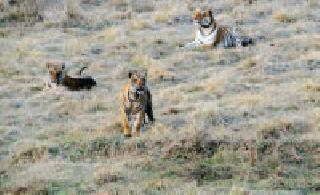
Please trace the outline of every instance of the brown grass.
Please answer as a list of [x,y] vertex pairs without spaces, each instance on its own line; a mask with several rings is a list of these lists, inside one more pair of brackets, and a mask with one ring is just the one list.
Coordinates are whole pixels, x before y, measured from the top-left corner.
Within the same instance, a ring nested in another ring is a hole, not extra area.
[[[143,0],[79,1],[72,0],[57,2],[27,0],[24,2],[34,2],[25,7],[0,5],[0,43],[3,47],[0,52],[0,130],[0,194],[18,192],[46,194],[58,193],[65,194],[132,194],[235,194],[247,194],[259,192],[274,193],[316,193],[315,189],[319,188],[319,154],[320,104],[319,55],[319,31],[317,6],[319,1],[252,1],[231,0],[201,1],[147,1]],[[146,125],[140,137],[127,139],[122,136],[119,114],[119,93],[131,69],[148,70],[148,85],[152,93],[156,123]],[[193,41],[194,28],[190,19],[196,7],[211,7],[219,24],[240,27],[244,34],[255,38],[257,45],[246,48],[188,50],[178,46]],[[48,61],[66,62],[66,69],[71,76],[76,76],[81,66],[88,66],[84,74],[93,76],[97,81],[97,86],[89,91],[72,92],[62,87],[46,89],[43,84],[48,75],[45,65]],[[43,16],[43,22],[38,16]]]

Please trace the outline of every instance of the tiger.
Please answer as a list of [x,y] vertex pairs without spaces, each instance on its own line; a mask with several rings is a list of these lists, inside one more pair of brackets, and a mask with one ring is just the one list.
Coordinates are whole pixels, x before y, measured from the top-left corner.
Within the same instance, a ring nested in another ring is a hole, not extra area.
[[219,26],[216,21],[213,14],[212,10],[210,9],[203,11],[199,8],[197,8],[193,17],[194,24],[195,24],[197,29],[195,39],[192,43],[187,43],[187,48],[193,49],[199,47],[209,48],[216,47],[223,47],[227,48],[232,47],[241,47],[241,46],[245,47],[253,44],[253,39],[249,37],[239,36],[238,32],[237,32],[236,28],[232,28],[227,26]]
[[[151,124],[155,121],[153,113],[152,102],[152,95],[147,85],[146,81],[147,77],[147,73],[142,74],[137,71],[128,71],[128,82],[125,83],[120,93],[120,113],[123,130],[124,137],[131,137],[133,136],[138,137],[140,134],[140,129],[144,126],[145,120],[145,115],[148,115],[148,120]],[[131,120],[133,121],[133,128],[130,124]]]
[[45,83],[46,87],[50,87],[53,86],[55,87],[61,85],[67,87],[69,90],[74,91],[78,91],[82,89],[90,89],[94,86],[96,86],[96,81],[90,76],[83,77],[81,75],[83,71],[86,67],[81,68],[80,72],[79,70],[79,76],[81,77],[72,77],[67,74],[65,69],[65,65],[64,63],[52,62],[48,62],[46,65],[49,72],[49,78]]

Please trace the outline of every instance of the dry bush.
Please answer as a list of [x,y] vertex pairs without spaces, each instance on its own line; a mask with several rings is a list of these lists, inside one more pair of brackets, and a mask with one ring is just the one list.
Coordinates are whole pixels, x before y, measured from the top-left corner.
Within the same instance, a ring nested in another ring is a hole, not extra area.
[[80,19],[80,18],[82,14],[82,12],[79,1],[75,0],[66,0],[66,13],[68,18],[71,19]]
[[307,63],[312,63],[316,61],[316,59],[317,61],[320,55],[320,52],[318,51],[312,51],[310,52],[309,52],[303,55],[300,55],[298,59],[307,61]]
[[305,92],[304,97],[303,97],[305,101],[317,103],[320,102],[319,94],[320,90],[320,86],[318,81],[312,80],[307,80],[306,82],[302,84],[302,90],[306,91]]
[[242,187],[232,186],[231,190],[230,191],[229,195],[245,195],[249,193],[249,191]]
[[141,53],[139,53],[135,55],[132,58],[131,63],[139,66],[146,67],[151,65],[156,62],[154,61],[156,60],[154,60],[148,55]]
[[225,82],[221,80],[220,80],[216,79],[218,80],[209,81],[205,84],[204,85],[205,90],[209,93],[218,93],[223,91],[225,86]]
[[9,36],[11,33],[10,34],[11,31],[10,30],[5,28],[1,28],[0,31],[0,37],[4,38]]
[[100,173],[98,176],[98,173],[95,177],[95,183],[99,185],[102,185],[107,183],[111,183],[120,182],[120,180],[124,179],[120,176],[119,177],[119,173]]
[[43,7],[43,3],[42,0],[21,0],[19,1],[15,1],[15,3],[9,6],[9,5],[4,6],[4,10],[6,14],[4,16],[1,20],[12,22],[31,22],[40,21],[41,17],[40,16],[42,12]]
[[40,146],[42,147],[33,147],[29,149],[25,149],[25,150],[16,155],[13,155],[12,160],[12,164],[21,163],[25,163],[30,162],[34,163],[40,160],[48,159],[47,158],[47,148],[44,146]]
[[173,12],[174,10],[173,6],[169,5],[171,4],[166,4],[166,5],[155,11],[154,10],[153,18],[156,23],[168,23],[170,20],[171,19],[170,16]]
[[314,108],[312,111],[311,117],[310,119],[313,123],[315,127],[314,126],[314,130],[320,129],[320,109],[318,108]]
[[284,23],[294,23],[298,20],[297,19],[295,16],[288,13],[283,12],[279,11],[280,12],[276,12],[273,14],[273,18],[278,21]]
[[243,5],[249,3],[247,4],[252,4],[256,1],[258,0],[226,0],[225,2],[229,5]]
[[156,13],[155,11],[154,18],[155,22],[158,23],[166,23],[170,20],[170,16],[167,12],[163,11],[157,11]]
[[304,119],[279,118],[277,119],[270,119],[259,124],[259,129],[257,132],[257,138],[261,140],[266,139],[273,140],[285,138],[285,137],[298,134],[299,133],[307,133],[311,131],[312,131],[312,124]]
[[4,11],[5,5],[5,1],[7,0],[0,0],[0,11]]
[[113,26],[114,27],[107,28],[100,34],[97,36],[101,36],[105,39],[103,40],[108,43],[111,42],[115,41],[117,36],[118,36],[119,30],[118,28]]
[[153,67],[149,67],[151,68],[148,68],[148,75],[151,80],[169,81],[173,81],[175,77],[174,73],[170,72],[171,71],[162,70],[158,68]]
[[129,1],[127,0],[111,0],[111,4],[114,6],[128,6],[129,5]]
[[167,179],[152,179],[154,180],[150,180],[146,181],[144,185],[145,185],[146,189],[151,190],[151,191],[154,190],[159,191],[166,190],[166,189],[171,187],[172,185],[172,181]]
[[305,82],[304,87],[305,90],[311,92],[320,92],[320,83],[312,81],[313,80],[309,80]]
[[263,63],[256,57],[251,57],[247,58],[241,61],[237,67],[240,69],[245,70],[256,67],[258,64]]
[[312,8],[317,8],[318,5],[319,7],[319,1],[317,0],[308,0],[308,5]]
[[132,17],[132,12],[133,11],[129,10],[125,12],[117,12],[113,14],[112,15],[110,18],[110,19],[115,20],[130,20]]
[[144,19],[134,19],[130,21],[130,29],[137,30],[142,30],[148,28],[150,28],[151,25],[149,21]]
[[154,5],[153,1],[145,0],[135,0],[137,1],[132,1],[131,5],[133,10],[134,11],[139,13],[146,12],[153,12],[154,10]]

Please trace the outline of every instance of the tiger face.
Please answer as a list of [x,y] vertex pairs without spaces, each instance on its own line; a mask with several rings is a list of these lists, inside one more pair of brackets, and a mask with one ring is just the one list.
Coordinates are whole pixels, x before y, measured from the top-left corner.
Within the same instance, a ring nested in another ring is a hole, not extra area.
[[131,87],[130,85],[129,95],[131,95],[131,98],[136,100],[141,98],[144,94],[145,88],[145,81],[146,75],[140,74],[136,71],[130,71],[128,74],[128,78],[129,76]]
[[214,17],[211,9],[205,10],[206,11],[201,11],[201,9],[197,8],[193,17],[194,20],[199,23],[202,28],[208,28],[213,27],[214,23]]

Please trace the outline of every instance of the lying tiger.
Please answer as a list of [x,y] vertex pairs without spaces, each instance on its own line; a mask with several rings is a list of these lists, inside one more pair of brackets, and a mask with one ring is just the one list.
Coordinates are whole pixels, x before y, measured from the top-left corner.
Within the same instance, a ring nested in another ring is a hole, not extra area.
[[[120,94],[120,112],[122,123],[123,128],[123,132],[125,137],[138,136],[140,135],[140,128],[144,125],[145,121],[145,115],[147,113],[148,119],[151,123],[155,120],[153,116],[152,101],[152,96],[150,91],[146,83],[146,79],[147,77],[146,73],[142,74],[137,71],[130,71],[128,74],[129,81],[125,84]],[[130,122],[133,121],[134,123],[132,129]]]
[[248,46],[254,43],[253,42],[252,38],[246,37],[240,37],[237,32],[229,27],[223,26],[218,26],[216,20],[215,20],[211,9],[202,12],[199,8],[197,8],[193,17],[194,22],[197,27],[196,35],[195,39],[192,43],[188,43],[186,48],[194,49],[192,48],[203,47],[207,48],[216,47],[233,47]]
[[[66,74],[65,65],[64,63],[57,63],[49,62],[46,64],[49,72],[49,78],[47,82],[46,83],[46,87],[54,87],[60,85],[67,87],[69,90],[76,91],[83,89],[90,89],[94,86],[96,86],[96,82],[92,77],[88,76],[84,77],[72,77]],[[81,75],[83,71],[86,67],[82,67],[79,73],[80,76],[82,76]]]

